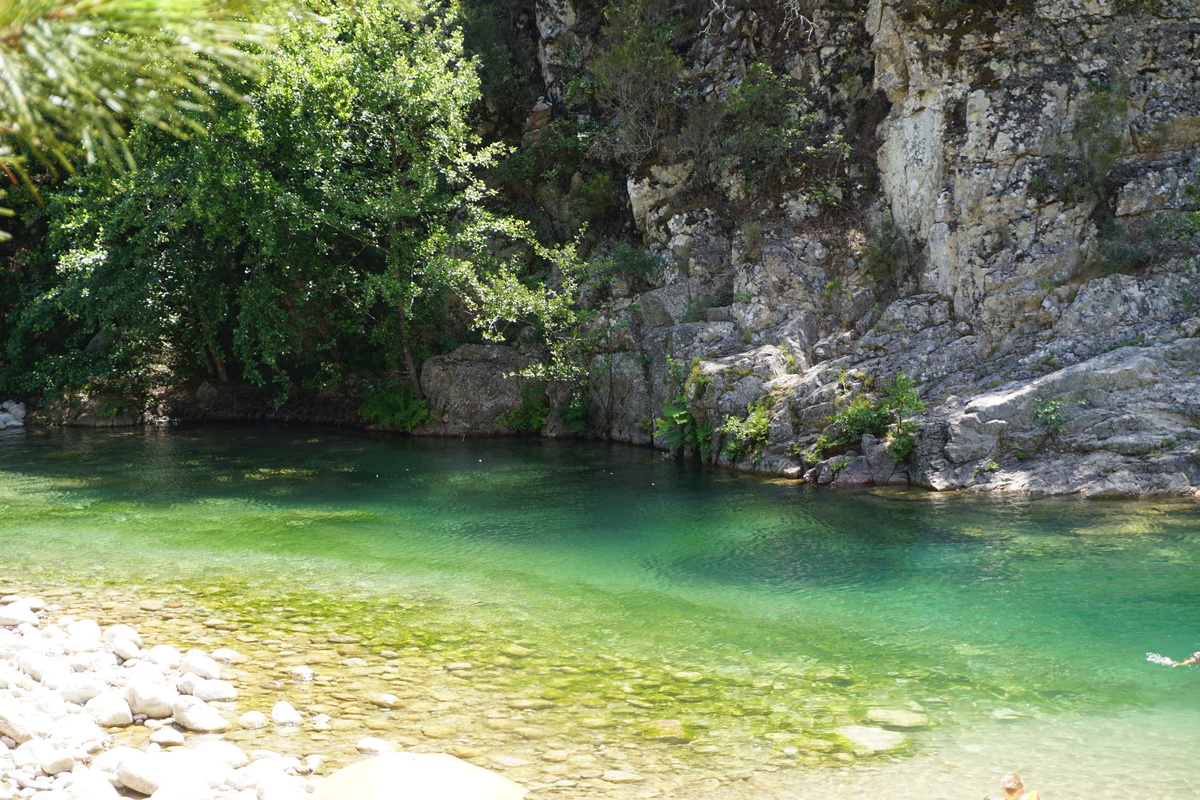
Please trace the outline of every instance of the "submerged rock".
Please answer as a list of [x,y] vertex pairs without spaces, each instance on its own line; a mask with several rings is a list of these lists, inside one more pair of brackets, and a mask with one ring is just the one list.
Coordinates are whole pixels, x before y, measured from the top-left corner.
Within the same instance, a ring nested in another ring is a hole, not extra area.
[[678,744],[685,744],[691,742],[692,738],[681,721],[674,719],[656,720],[644,724],[641,728],[642,737],[649,740]]
[[901,709],[887,709],[878,708],[867,711],[867,720],[883,727],[908,729],[923,728],[928,726],[929,720],[927,716],[917,712]]
[[270,722],[264,713],[257,711],[252,711],[244,714],[238,719],[239,726],[248,730],[260,729],[266,727]]
[[644,781],[644,777],[635,773],[619,770],[610,770],[605,772],[600,776],[602,780],[612,783],[621,784],[637,783]]
[[857,752],[864,751],[868,754],[893,750],[903,747],[907,742],[907,737],[902,733],[881,728],[868,726],[851,725],[836,728],[836,732],[851,742]]

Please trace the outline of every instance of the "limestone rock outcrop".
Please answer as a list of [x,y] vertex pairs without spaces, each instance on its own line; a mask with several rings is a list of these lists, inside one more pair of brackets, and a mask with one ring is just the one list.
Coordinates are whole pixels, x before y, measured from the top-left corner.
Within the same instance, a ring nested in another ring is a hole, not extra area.
[[[599,321],[610,344],[592,358],[589,392],[595,434],[840,487],[909,482],[935,489],[978,489],[1092,496],[1196,495],[1200,486],[1199,281],[1194,233],[1177,221],[1195,211],[1200,157],[1200,21],[1193,3],[1169,0],[1147,5],[1094,0],[1039,0],[1027,5],[870,0],[864,10],[820,2],[805,16],[773,29],[744,9],[713,5],[697,30],[685,66],[699,96],[720,96],[741,80],[751,62],[767,51],[801,83],[825,121],[867,151],[838,189],[843,214],[819,219],[813,199],[793,190],[749,214],[743,186],[719,178],[705,203],[689,182],[712,167],[668,146],[625,182],[634,222],[659,264],[642,287],[617,295]],[[424,377],[439,417],[425,433],[493,432],[498,418],[522,402],[518,372],[526,355],[473,346],[430,361]],[[882,438],[870,434],[831,453],[812,450],[834,415],[859,395],[878,399],[883,382],[900,372],[915,380],[927,408],[913,420],[918,436],[912,455],[897,463]],[[566,0],[536,4],[548,98],[561,75],[555,48],[568,39],[586,54],[579,11]],[[734,442],[737,425],[757,403],[760,417],[753,442]],[[684,447],[664,416],[670,406],[688,428]]]

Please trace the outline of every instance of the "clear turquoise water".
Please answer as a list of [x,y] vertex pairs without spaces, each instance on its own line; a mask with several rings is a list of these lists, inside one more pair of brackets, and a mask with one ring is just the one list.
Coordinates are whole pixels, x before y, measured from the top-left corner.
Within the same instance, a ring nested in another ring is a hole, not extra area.
[[[459,627],[568,654],[580,663],[609,659],[728,677],[742,689],[714,690],[701,707],[705,724],[753,736],[800,718],[817,735],[872,706],[920,705],[934,720],[934,730],[916,736],[916,760],[993,729],[959,760],[1001,770],[996,738],[1019,750],[1011,756],[1061,775],[1102,746],[1134,751],[1149,719],[1162,737],[1118,771],[1142,791],[1200,731],[1200,672],[1147,664],[1147,650],[1180,658],[1200,646],[1200,510],[1195,503],[1111,502],[950,496],[921,492],[837,493],[664,460],[648,450],[596,444],[504,440],[428,441],[305,428],[118,431],[0,434],[0,547],[8,576],[31,580],[236,587],[237,603],[249,609],[279,593],[314,598],[314,607],[378,608],[355,624],[381,645],[403,639],[412,616],[395,605],[401,598],[420,600],[434,632]],[[1154,797],[1191,796],[1200,785],[1200,768],[1184,760]],[[722,715],[758,703],[759,727],[722,724]],[[799,665],[806,681],[789,683]]]

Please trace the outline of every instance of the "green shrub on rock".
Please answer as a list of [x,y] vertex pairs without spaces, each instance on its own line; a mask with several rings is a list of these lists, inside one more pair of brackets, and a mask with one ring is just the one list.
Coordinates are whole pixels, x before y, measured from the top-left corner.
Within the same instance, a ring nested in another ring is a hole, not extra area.
[[756,62],[749,66],[741,82],[730,89],[726,100],[716,154],[717,163],[726,169],[738,171],[747,184],[765,189],[787,182],[827,196],[836,185],[832,164],[848,153],[848,146],[840,136],[828,132],[819,115],[797,81],[786,75],[776,75],[767,64]]
[[820,460],[827,451],[856,446],[865,434],[885,439],[888,453],[899,462],[910,456],[916,441],[916,427],[911,418],[925,410],[926,403],[919,399],[916,382],[901,371],[884,385],[883,399],[877,402],[862,394],[855,396],[847,407],[831,418],[832,435],[828,432],[821,435],[811,449],[812,456]]
[[551,410],[545,401],[546,385],[545,381],[536,381],[523,388],[521,403],[496,420],[495,427],[498,431],[506,429],[516,433],[537,433],[545,426]]
[[752,457],[757,458],[769,440],[770,410],[774,404],[774,398],[768,396],[747,405],[747,415],[744,419],[729,418],[719,431],[732,437],[726,446],[726,454],[734,461]]
[[667,377],[674,388],[674,396],[664,403],[663,416],[653,419],[652,435],[665,441],[668,451],[680,453],[688,448],[704,460],[708,460],[712,455],[713,426],[711,421],[699,419],[691,408],[691,399],[703,393],[711,378],[702,374],[699,358],[694,358],[688,368],[669,356],[667,356]]
[[601,30],[600,42],[590,62],[588,71],[574,80],[569,87],[569,93],[576,102],[592,98],[613,122],[597,142],[599,151],[622,164],[633,165],[641,162],[660,145],[673,126],[684,65],[673,46],[677,34],[676,21],[671,15],[669,4],[663,0],[634,0],[630,2],[613,2],[605,10],[605,23]]

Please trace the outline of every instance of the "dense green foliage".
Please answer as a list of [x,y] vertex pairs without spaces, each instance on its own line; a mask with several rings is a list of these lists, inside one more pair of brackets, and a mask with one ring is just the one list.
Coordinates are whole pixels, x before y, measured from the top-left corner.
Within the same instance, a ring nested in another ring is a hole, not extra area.
[[[586,114],[599,124],[584,125],[565,119],[556,120],[569,135],[575,153],[637,171],[656,161],[678,162],[686,158],[694,163],[688,183],[693,190],[732,195],[760,203],[788,189],[802,191],[819,204],[836,205],[847,145],[817,113],[801,85],[764,55],[748,64],[744,74],[722,92],[701,92],[686,76],[685,68],[693,42],[696,20],[690,16],[703,12],[703,4],[672,2],[668,0],[637,0],[606,5],[596,46],[586,58],[575,59],[576,71],[566,86],[565,103],[570,110]],[[785,28],[797,19],[797,10],[785,2],[780,22]],[[740,181],[737,187],[730,186],[732,175]],[[598,181],[592,193],[604,186]]]
[[389,375],[367,381],[362,388],[362,402],[359,413],[365,421],[384,428],[407,432],[431,419],[431,414],[425,402],[415,396],[410,384],[396,376]]
[[20,392],[119,381],[127,388],[145,387],[165,366],[176,376],[269,385],[281,398],[294,387],[325,388],[356,374],[404,374],[417,401],[422,395],[416,366],[432,332],[479,322],[490,336],[504,335],[506,312],[546,313],[559,296],[540,294],[537,281],[518,278],[546,255],[515,221],[484,211],[485,191],[476,174],[496,153],[477,146],[469,113],[478,99],[478,78],[462,51],[460,34],[441,15],[401,15],[392,3],[370,0],[322,19],[299,20],[284,30],[260,80],[244,84],[248,102],[225,101],[204,137],[182,142],[146,124],[137,127],[127,147],[143,169],[125,175],[84,172],[50,199],[50,261],[23,280],[9,325],[7,356],[21,377],[12,388]]
[[550,414],[550,409],[545,400],[546,385],[545,381],[534,381],[523,388],[521,402],[507,413],[498,418],[495,425],[496,430],[508,430],[518,433],[538,433],[546,424]]
[[836,413],[831,420],[832,431],[822,434],[812,448],[814,458],[822,458],[829,451],[858,445],[864,434],[886,439],[888,453],[897,460],[904,460],[910,455],[916,442],[916,427],[911,418],[925,410],[925,402],[919,399],[916,382],[900,371],[883,386],[883,398],[876,402],[864,394],[854,396],[847,407]]
[[588,70],[574,83],[573,90],[577,101],[591,97],[614,123],[601,137],[602,151],[623,164],[637,165],[657,148],[674,123],[684,63],[673,47],[678,22],[671,14],[670,5],[662,0],[634,0],[630,2],[613,2],[606,9],[600,44],[590,62]]
[[841,137],[825,133],[818,115],[796,81],[788,76],[778,76],[763,62],[751,64],[741,82],[732,88],[724,105],[714,154],[716,166],[739,172],[747,186],[754,186],[760,191],[779,187],[782,182],[803,188],[832,203],[835,184],[833,165],[849,151]]

